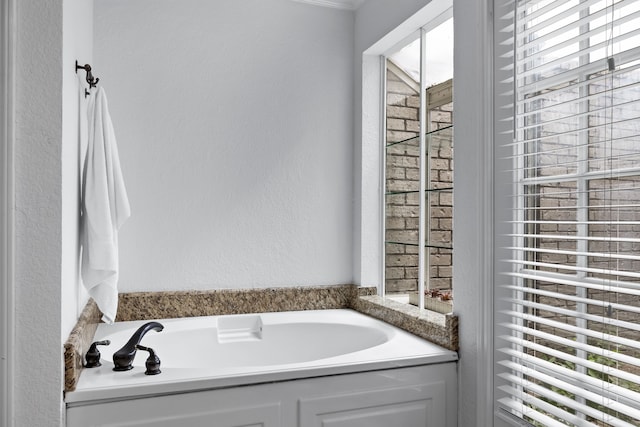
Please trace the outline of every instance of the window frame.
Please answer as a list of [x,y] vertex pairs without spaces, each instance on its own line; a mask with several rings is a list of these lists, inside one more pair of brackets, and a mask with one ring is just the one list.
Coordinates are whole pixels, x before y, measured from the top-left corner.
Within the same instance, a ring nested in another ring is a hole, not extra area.
[[[429,32],[449,20],[453,20],[453,1],[449,6],[413,32],[380,55],[380,73],[381,77],[380,98],[381,102],[380,109],[380,182],[379,186],[381,195],[380,212],[380,257],[378,294],[384,297],[388,296],[386,288],[386,241],[385,237],[386,229],[386,203],[387,123],[387,76],[389,56],[415,41],[420,39],[420,79],[418,83],[420,100],[419,115],[419,144],[420,150],[419,171],[431,171],[430,156],[426,156],[426,148],[431,136],[427,106],[437,107],[444,104],[440,102],[428,105],[428,96],[425,76],[426,62],[426,38]],[[420,185],[419,190],[420,198],[418,224],[419,222],[418,251],[418,298],[417,305],[420,310],[425,309],[425,284],[429,279],[430,261],[429,263],[428,231],[430,227],[431,216],[427,213],[431,204],[431,194],[427,185],[431,180],[426,173],[420,173]],[[453,103],[453,95],[448,102]],[[450,255],[453,259],[453,248]]]
[[15,319],[14,284],[13,275],[14,267],[13,250],[14,232],[13,228],[14,214],[12,209],[14,197],[14,164],[13,155],[14,133],[13,115],[14,109],[14,80],[15,32],[16,24],[14,0],[6,0],[0,7],[0,19],[2,23],[0,34],[0,66],[2,70],[0,84],[0,97],[2,104],[0,119],[0,217],[0,426],[10,427],[14,425],[13,390],[14,355],[13,351],[15,339],[14,328]]
[[[522,175],[522,163],[516,167],[520,175],[511,182],[506,184],[494,183],[494,188],[510,189],[506,194],[519,194],[515,201],[499,195],[496,198],[496,236],[497,242],[495,247],[496,285],[496,297],[494,301],[497,313],[508,310],[509,304],[503,300],[509,295],[504,289],[500,290],[498,283],[504,279],[500,274],[509,273],[509,268],[527,261],[519,258],[505,268],[505,263],[501,263],[499,259],[508,259],[513,256],[505,249],[511,246],[526,248],[524,243],[526,236],[523,198],[527,185],[574,181],[576,188],[576,223],[586,223],[589,219],[588,211],[591,206],[588,202],[590,182],[611,177],[611,170],[589,171],[588,165],[589,155],[585,144],[577,150],[577,164],[582,166],[578,167],[574,173],[559,178],[558,176],[529,178]],[[512,61],[511,56],[501,55],[499,50],[496,54],[496,112],[511,105],[513,126],[510,130],[504,124],[505,116],[496,121],[496,177],[512,168],[507,159],[514,157],[505,147],[510,144],[510,136],[517,134],[515,107],[518,101],[515,96],[516,82],[506,69],[511,69],[507,63]],[[586,285],[597,282],[579,270],[588,268],[588,250],[585,237],[589,237],[589,231],[586,224],[577,224],[576,229],[576,245],[575,253],[582,252],[575,259],[576,276],[564,275],[572,278],[577,282],[581,274],[586,276],[582,279]],[[495,423],[501,422],[510,425],[522,425],[513,416],[502,409],[498,402],[501,398],[510,394],[502,392],[496,385],[494,401]],[[591,69],[583,70],[579,67],[574,76],[582,83],[580,100],[586,112],[590,112],[587,99],[582,99],[590,88]],[[515,12],[509,17],[497,17],[495,33],[499,35],[501,30],[515,38],[514,23],[508,24],[509,19],[515,20]],[[502,322],[516,322],[523,321],[497,314],[494,322],[497,333],[493,340],[498,344],[500,331],[498,325]],[[536,280],[555,279],[561,274],[548,271],[534,270],[538,274]],[[495,374],[494,379],[500,374],[511,371],[494,363]],[[509,229],[508,223],[513,219],[518,224],[515,232]],[[626,171],[640,177],[640,166]],[[586,320],[577,318],[577,326],[586,329]],[[497,353],[499,345],[494,348],[494,362],[499,362],[501,358]],[[586,342],[586,337],[576,334],[576,343]],[[576,358],[582,354],[586,360],[586,352],[576,347]],[[516,286],[521,286],[526,279],[515,278]],[[507,236],[515,236],[516,243],[511,245]],[[575,312],[581,313],[580,303],[578,301]],[[512,100],[510,104],[505,94],[511,94]],[[516,218],[509,218],[512,212],[517,212]],[[515,157],[522,158],[523,152],[518,152]],[[499,36],[495,46],[501,45]],[[581,29],[580,36],[586,30]],[[587,61],[582,64],[591,64]],[[503,35],[503,39],[509,38]]]

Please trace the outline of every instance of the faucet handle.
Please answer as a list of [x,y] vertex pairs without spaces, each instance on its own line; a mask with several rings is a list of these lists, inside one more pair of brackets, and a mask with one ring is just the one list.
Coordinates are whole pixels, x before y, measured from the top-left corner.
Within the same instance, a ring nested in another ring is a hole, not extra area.
[[136,347],[137,349],[149,352],[149,356],[145,363],[146,368],[145,375],[156,375],[161,373],[160,366],[161,362],[159,358],[155,353],[155,352],[152,348],[144,346],[138,344]]
[[97,345],[104,345],[106,346],[110,344],[110,340],[104,340],[102,341],[97,341],[92,343],[90,347],[85,356],[86,362],[84,367],[89,368],[97,367],[101,366],[100,357],[102,356],[97,348]]

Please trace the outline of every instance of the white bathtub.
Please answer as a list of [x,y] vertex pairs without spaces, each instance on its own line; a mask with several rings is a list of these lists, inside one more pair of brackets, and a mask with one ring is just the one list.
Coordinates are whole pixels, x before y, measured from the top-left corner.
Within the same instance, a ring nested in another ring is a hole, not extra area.
[[457,354],[385,323],[351,310],[321,310],[310,311],[203,317],[157,320],[165,326],[162,332],[149,331],[139,344],[153,348],[161,360],[161,375],[149,376],[144,374],[147,352],[138,351],[131,371],[113,372],[112,354],[125,344],[134,331],[147,321],[120,322],[113,325],[99,324],[94,340],[110,339],[112,345],[99,347],[102,354],[102,366],[83,370],[75,391],[66,394],[65,401],[72,406],[97,401],[180,393],[270,382],[452,362],[457,359]]

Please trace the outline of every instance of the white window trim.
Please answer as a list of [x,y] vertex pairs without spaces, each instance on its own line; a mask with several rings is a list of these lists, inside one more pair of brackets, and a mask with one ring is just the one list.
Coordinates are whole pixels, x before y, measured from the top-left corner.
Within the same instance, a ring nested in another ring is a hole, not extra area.
[[0,7],[0,18],[3,30],[0,34],[0,66],[3,78],[0,82],[0,98],[2,102],[0,125],[1,144],[0,149],[0,180],[2,184],[0,188],[0,326],[0,405],[0,427],[13,427],[13,407],[12,400],[14,361],[12,351],[15,342],[14,331],[13,252],[13,202],[14,198],[13,181],[13,119],[14,97],[13,91],[15,38],[14,32],[15,26],[15,0],[6,0]]
[[456,293],[454,309],[459,317],[460,360],[459,365],[459,426],[493,426],[493,331],[494,225],[494,125],[501,111],[494,111],[495,99],[494,73],[496,72],[494,38],[494,9],[501,0],[481,0],[472,2],[454,2],[454,17],[455,50],[454,55],[454,112],[456,155],[454,174],[456,189],[454,193],[454,277]]

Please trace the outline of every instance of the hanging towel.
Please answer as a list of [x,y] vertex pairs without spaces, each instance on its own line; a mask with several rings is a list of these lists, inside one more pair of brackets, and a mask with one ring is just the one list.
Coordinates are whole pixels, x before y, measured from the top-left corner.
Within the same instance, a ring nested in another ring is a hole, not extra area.
[[117,283],[118,279],[118,230],[130,215],[130,207],[121,171],[115,135],[108,110],[107,99],[104,89],[100,87],[95,93],[90,95],[88,103],[88,145],[84,162],[82,194],[81,230],[82,248],[81,274],[84,285],[90,295],[95,301],[103,314],[102,320],[107,323],[114,323],[117,311],[118,299]]

